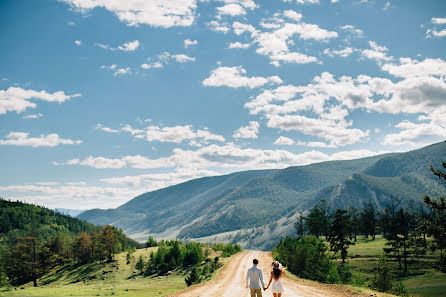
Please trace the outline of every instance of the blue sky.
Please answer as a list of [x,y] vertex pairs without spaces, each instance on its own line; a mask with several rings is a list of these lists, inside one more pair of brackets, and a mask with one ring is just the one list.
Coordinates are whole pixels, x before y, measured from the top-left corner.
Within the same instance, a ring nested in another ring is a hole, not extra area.
[[387,152],[406,151],[444,140],[446,136],[446,1],[302,0],[263,1],[257,0],[110,0],[12,1],[2,0],[0,4],[0,161],[0,196],[53,207],[81,209],[115,207],[142,193],[195,178],[251,169],[278,168],[337,159],[353,159]]

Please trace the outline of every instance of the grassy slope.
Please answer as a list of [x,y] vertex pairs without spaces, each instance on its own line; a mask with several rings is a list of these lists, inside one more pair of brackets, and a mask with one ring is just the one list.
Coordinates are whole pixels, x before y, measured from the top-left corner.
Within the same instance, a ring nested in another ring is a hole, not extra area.
[[[185,270],[176,270],[168,276],[157,276],[145,277],[138,275],[134,267],[140,255],[143,256],[144,261],[148,262],[150,251],[158,248],[148,248],[137,250],[132,254],[132,260],[130,264],[126,264],[126,252],[115,255],[116,262],[110,263],[94,263],[81,266],[76,268],[68,267],[64,267],[53,271],[38,281],[40,287],[34,288],[31,283],[25,285],[19,288],[10,290],[0,289],[0,296],[40,297],[91,296],[143,296],[147,297],[158,296],[164,296],[171,293],[188,288],[184,280],[187,273]],[[230,258],[223,258],[220,260],[224,265],[228,262]],[[217,253],[212,252],[210,257],[215,257],[221,252]]]
[[59,269],[47,275],[38,282],[42,287],[34,288],[31,283],[26,285],[22,289],[0,292],[0,296],[46,296],[44,297],[56,296],[160,296],[180,290],[187,287],[184,281],[184,272],[180,271],[176,271],[167,277],[149,277],[135,276],[133,267],[141,254],[147,262],[150,251],[147,249],[135,250],[132,256],[132,264],[126,265],[126,253],[121,253],[115,256],[117,261],[112,263],[95,263],[82,266],[75,269],[68,267]]
[[[432,256],[429,256],[423,260],[423,264],[415,266],[409,266],[409,272],[410,276],[401,279],[407,288],[410,294],[414,296],[427,297],[435,297],[446,296],[446,274],[434,271],[428,267],[430,262],[432,261]],[[371,279],[373,276],[373,269],[377,265],[379,256],[382,254],[386,240],[381,236],[377,236],[376,240],[366,239],[362,237],[358,237],[358,241],[355,246],[350,247],[349,254],[353,258],[349,259],[349,264],[353,271],[360,274],[367,279]]]

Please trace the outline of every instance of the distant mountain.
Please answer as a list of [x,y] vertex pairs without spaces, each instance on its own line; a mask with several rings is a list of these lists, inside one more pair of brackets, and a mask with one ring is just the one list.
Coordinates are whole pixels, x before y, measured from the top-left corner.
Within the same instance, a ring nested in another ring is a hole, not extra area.
[[355,160],[326,162],[277,170],[266,170],[239,172],[223,176],[201,178],[177,185],[140,195],[118,208],[105,210],[95,209],[84,212],[78,217],[96,224],[110,224],[123,228],[126,233],[136,240],[145,240],[149,234],[162,238],[178,237],[184,239],[192,239],[205,241],[228,240],[241,243],[244,247],[268,249],[282,236],[293,232],[293,226],[297,212],[310,209],[322,199],[326,200],[332,208],[344,208],[350,205],[361,207],[364,202],[371,200],[380,208],[385,206],[391,199],[399,199],[403,205],[410,200],[421,201],[425,194],[437,196],[446,194],[445,188],[434,178],[429,169],[430,164],[439,167],[441,161],[446,159],[446,142],[441,142],[421,149],[405,153],[388,154]]
[[85,210],[70,209],[62,208],[55,208],[54,211],[59,212],[59,213],[68,215],[72,217],[76,217],[80,214],[84,212]]

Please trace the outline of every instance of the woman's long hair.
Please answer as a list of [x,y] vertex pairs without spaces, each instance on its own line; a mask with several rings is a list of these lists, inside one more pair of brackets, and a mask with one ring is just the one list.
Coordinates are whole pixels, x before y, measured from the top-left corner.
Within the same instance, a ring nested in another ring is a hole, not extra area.
[[282,272],[279,267],[273,267],[273,274],[275,279],[278,280],[280,277]]

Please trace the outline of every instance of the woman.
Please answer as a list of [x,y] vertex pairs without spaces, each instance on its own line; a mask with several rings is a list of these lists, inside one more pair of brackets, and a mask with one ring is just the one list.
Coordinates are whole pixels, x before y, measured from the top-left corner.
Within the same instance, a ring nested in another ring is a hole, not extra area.
[[281,297],[282,293],[284,292],[284,288],[280,278],[285,275],[286,275],[284,271],[281,270],[281,264],[277,261],[276,261],[272,263],[273,269],[271,272],[270,280],[266,289],[268,289],[272,281],[273,281],[272,286],[272,290],[274,297]]

